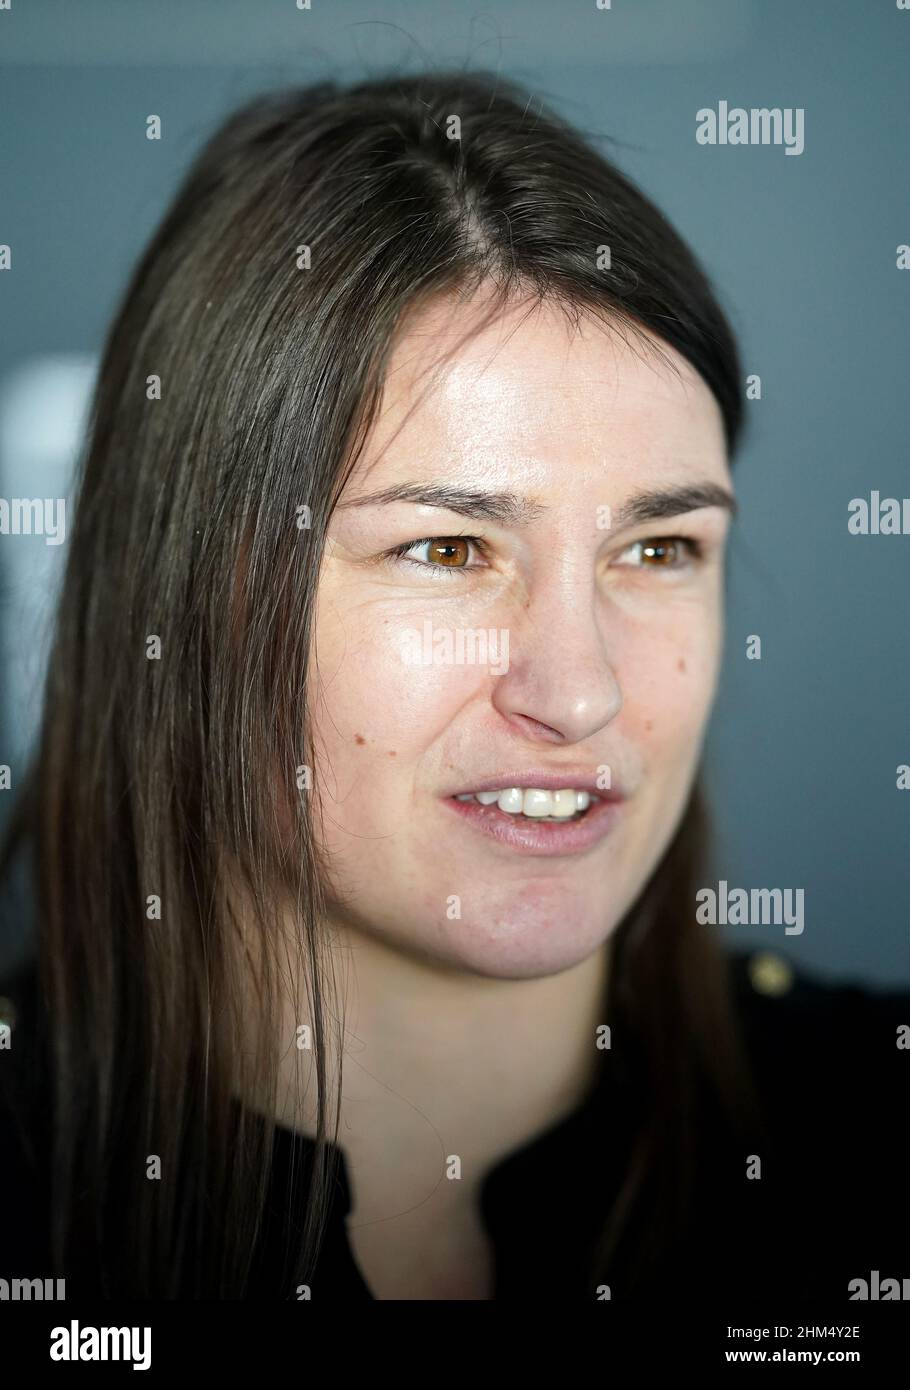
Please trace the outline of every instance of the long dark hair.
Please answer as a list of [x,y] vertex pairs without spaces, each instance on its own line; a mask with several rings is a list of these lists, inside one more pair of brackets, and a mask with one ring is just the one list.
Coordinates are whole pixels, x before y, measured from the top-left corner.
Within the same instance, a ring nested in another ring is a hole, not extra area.
[[[282,1192],[288,1211],[306,1212],[288,1248],[288,1298],[312,1269],[325,1221],[338,1107],[329,1114],[326,1039],[340,1024],[323,925],[325,869],[309,798],[298,789],[297,770],[316,762],[305,707],[312,618],[326,523],[373,418],[393,335],[405,311],[434,296],[490,285],[500,306],[521,296],[600,316],[608,330],[672,345],[699,371],[719,402],[731,458],[741,431],[741,376],[735,340],[700,266],[665,218],[588,140],[511,83],[481,72],[320,85],[263,96],[231,115],[201,152],[135,270],[105,344],[80,471],[78,499],[35,759],[11,844],[26,835],[34,851],[39,970],[53,1080],[53,1221],[55,1260],[95,1268],[102,1292],[164,1298],[188,1291],[243,1296],[268,1192],[277,1059],[290,1043],[270,1026],[288,979],[304,979],[318,1073],[318,1141],[304,1199]],[[598,1257],[606,1265],[649,1185],[648,1214],[656,1248],[685,1206],[695,1121],[686,1100],[704,1079],[737,1115],[745,1091],[724,957],[694,916],[694,891],[707,840],[697,787],[667,853],[614,936],[609,1013],[613,1029],[634,1040],[648,1109]],[[299,961],[288,960],[275,888],[293,905]],[[224,885],[226,863],[253,907],[242,933]],[[234,1104],[238,1078],[264,1101],[258,1118]],[[158,1156],[164,1181],[147,1181],[148,1155]]]

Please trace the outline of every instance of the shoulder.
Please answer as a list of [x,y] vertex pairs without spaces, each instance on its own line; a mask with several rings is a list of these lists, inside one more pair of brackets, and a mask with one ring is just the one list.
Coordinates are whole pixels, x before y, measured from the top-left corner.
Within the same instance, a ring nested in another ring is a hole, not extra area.
[[6,1267],[43,1268],[47,1251],[47,1204],[50,1149],[49,1096],[43,1050],[46,1041],[41,1021],[40,992],[37,971],[31,964],[21,967],[15,974],[0,978],[0,1233],[0,1252]]
[[[27,1079],[28,1070],[37,1065],[44,1036],[44,1014],[38,968],[35,960],[29,959],[10,972],[0,975],[0,1025],[3,1029],[2,1049],[12,1066],[12,1073],[18,1078]],[[5,1068],[8,1076],[11,1069]]]
[[735,1004],[750,1071],[775,1146],[783,1153],[800,1154],[806,1165],[816,1155],[816,1177],[822,1168],[859,1173],[868,1168],[870,1183],[893,1196],[902,1188],[906,1132],[906,1101],[910,1064],[910,988],[880,988],[854,982],[825,980],[775,952],[739,953],[729,958]]
[[716,1187],[727,1195],[717,1244],[742,1285],[761,1295],[845,1300],[850,1282],[876,1269],[900,1274],[910,1239],[910,1210],[906,1202],[906,1102],[910,1057],[910,990],[826,979],[778,952],[755,951],[728,955],[734,1004],[759,1117],[745,1144],[735,1142],[731,1165],[722,1154],[721,1167],[735,1174],[731,1184]]
[[0,976],[0,1105],[5,1120],[25,1109],[33,1110],[45,1080],[41,1065],[43,1049],[47,1041],[43,1024],[40,987],[37,968],[34,962],[27,962],[10,975]]
[[877,1057],[882,1065],[910,1054],[910,986],[881,988],[850,981],[830,981],[795,964],[783,954],[767,951],[734,953],[728,957],[734,999],[741,1026],[759,1064],[764,1060],[774,1063],[786,1056],[793,1063],[804,1057],[820,1063],[838,1056],[843,1060]]

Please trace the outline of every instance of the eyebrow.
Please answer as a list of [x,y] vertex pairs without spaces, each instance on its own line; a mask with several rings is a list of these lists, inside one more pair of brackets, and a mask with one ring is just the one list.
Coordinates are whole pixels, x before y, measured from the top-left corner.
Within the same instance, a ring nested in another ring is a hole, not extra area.
[[[414,482],[398,484],[339,503],[339,509],[406,502],[445,509],[473,519],[490,521],[505,525],[523,525],[544,515],[549,509],[542,503],[507,492],[490,492],[438,484]],[[720,507],[735,517],[739,509],[735,497],[725,488],[712,482],[701,482],[663,489],[649,490],[633,495],[615,510],[613,520],[615,527],[671,517],[707,507]]]

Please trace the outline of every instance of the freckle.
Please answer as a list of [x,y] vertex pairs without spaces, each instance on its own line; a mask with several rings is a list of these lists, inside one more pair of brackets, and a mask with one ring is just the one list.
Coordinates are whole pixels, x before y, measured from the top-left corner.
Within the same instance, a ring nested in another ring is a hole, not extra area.
[[358,733],[355,733],[354,738],[355,742],[360,745],[365,744],[365,740],[363,736]]
[[687,669],[686,664],[684,658],[680,657],[677,664],[677,669],[681,672],[685,672]]
[[647,720],[644,727],[646,732],[650,732],[653,727],[653,721]]
[[396,755],[396,750],[389,750],[388,756],[391,757],[395,757]]

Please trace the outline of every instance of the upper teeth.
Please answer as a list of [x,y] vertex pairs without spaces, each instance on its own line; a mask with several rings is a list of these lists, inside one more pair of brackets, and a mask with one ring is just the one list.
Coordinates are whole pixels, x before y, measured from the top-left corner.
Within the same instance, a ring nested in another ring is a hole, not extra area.
[[592,799],[591,794],[584,790],[564,789],[554,791],[532,788],[521,788],[513,787],[495,791],[459,794],[456,799],[466,801],[475,799],[482,805],[498,804],[499,809],[507,813],[538,817],[568,818],[588,807]]

